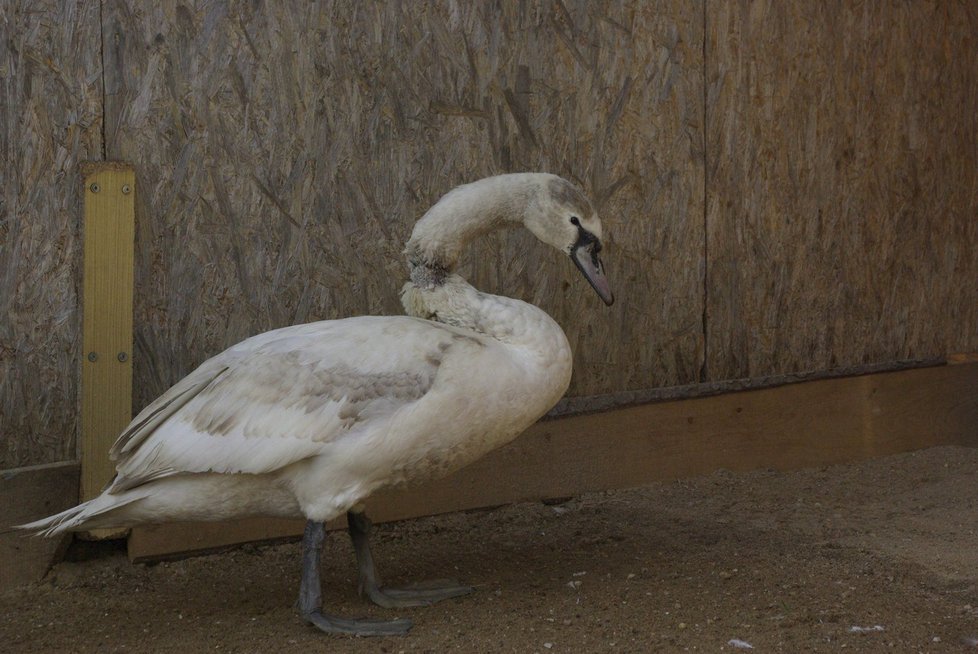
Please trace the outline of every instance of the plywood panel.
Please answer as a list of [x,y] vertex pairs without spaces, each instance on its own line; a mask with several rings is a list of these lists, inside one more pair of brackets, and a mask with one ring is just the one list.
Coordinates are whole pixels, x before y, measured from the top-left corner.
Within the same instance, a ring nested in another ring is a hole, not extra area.
[[133,266],[135,175],[128,165],[111,162],[85,165],[84,193],[83,340],[81,423],[82,431],[81,458],[82,473],[81,496],[83,500],[93,499],[114,476],[116,468],[108,455],[110,447],[132,418]]
[[975,57],[978,5],[970,2],[848,3],[771,1],[711,3],[707,17],[708,243],[708,379],[723,379],[822,369],[899,359],[922,358],[978,349],[978,133],[978,69]]
[[0,3],[0,317],[0,469],[59,461],[75,458],[78,391],[80,248],[80,186],[77,175],[78,162],[102,156],[99,4],[82,0],[14,0]]
[[[793,384],[776,388],[652,404],[537,423],[520,438],[449,477],[413,489],[382,493],[368,501],[368,511],[378,521],[397,519],[514,502],[575,495],[588,491],[624,488],[712,472],[720,468],[739,471],[760,468],[787,469],[840,463],[944,444],[978,445],[978,363],[954,365]],[[130,541],[130,556],[140,559],[223,546],[247,540],[284,537],[301,533],[302,521],[256,519],[225,525],[178,524],[134,529]],[[332,526],[343,527],[342,519]]]
[[286,324],[365,313],[401,313],[397,294],[406,276],[400,252],[414,222],[439,196],[460,182],[514,170],[550,170],[578,181],[598,203],[608,229],[607,262],[619,302],[610,310],[603,307],[567,260],[519,232],[497,236],[472,251],[465,272],[480,288],[538,302],[564,325],[576,350],[577,370],[571,393],[584,394],[695,382],[702,363],[703,180],[702,151],[702,2],[528,2],[524,3],[364,2],[232,4],[199,0],[186,3],[109,2],[105,7],[107,149],[111,157],[134,162],[143,192],[137,201],[136,406],[141,407],[208,356],[251,334]]

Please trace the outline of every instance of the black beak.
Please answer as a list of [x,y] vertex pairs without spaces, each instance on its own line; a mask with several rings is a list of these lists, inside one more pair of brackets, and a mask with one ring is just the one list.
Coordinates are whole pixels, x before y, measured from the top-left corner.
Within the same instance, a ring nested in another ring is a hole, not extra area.
[[603,265],[598,255],[601,250],[601,243],[595,236],[579,226],[579,237],[571,252],[571,257],[578,268],[607,306],[613,305],[614,298],[605,274]]

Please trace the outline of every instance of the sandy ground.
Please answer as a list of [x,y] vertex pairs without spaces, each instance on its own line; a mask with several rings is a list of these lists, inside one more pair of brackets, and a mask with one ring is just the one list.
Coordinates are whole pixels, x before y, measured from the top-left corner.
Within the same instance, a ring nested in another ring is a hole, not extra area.
[[476,594],[427,608],[392,611],[370,606],[356,596],[352,550],[344,534],[331,534],[325,554],[324,593],[329,610],[341,614],[412,618],[417,625],[408,637],[377,639],[326,636],[301,623],[293,607],[298,581],[299,543],[251,546],[225,553],[154,565],[131,565],[121,553],[58,565],[43,582],[0,595],[0,652],[311,651],[348,652],[596,652],[747,651],[808,652],[823,651],[978,652],[978,449],[939,448],[857,464],[792,472],[715,473],[709,476],[626,491],[589,494],[557,504],[534,503],[377,526],[373,547],[381,570],[393,584],[449,575],[477,586]]

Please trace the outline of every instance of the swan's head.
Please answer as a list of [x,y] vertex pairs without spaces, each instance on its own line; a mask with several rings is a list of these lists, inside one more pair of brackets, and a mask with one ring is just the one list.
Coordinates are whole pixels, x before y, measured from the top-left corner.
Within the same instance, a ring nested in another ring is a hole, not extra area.
[[526,209],[523,223],[538,239],[569,255],[577,267],[605,303],[610,306],[614,300],[600,257],[602,229],[597,214],[585,195],[571,182],[554,175],[544,175],[541,180],[540,191]]
[[426,288],[439,284],[446,274],[454,269],[462,247],[471,239],[490,230],[521,223],[539,239],[568,255],[606,304],[613,304],[613,298],[599,255],[601,248],[601,224],[593,207],[586,197],[575,185],[556,175],[540,173],[511,173],[487,178],[457,187],[441,198],[415,225],[405,249],[413,284]]

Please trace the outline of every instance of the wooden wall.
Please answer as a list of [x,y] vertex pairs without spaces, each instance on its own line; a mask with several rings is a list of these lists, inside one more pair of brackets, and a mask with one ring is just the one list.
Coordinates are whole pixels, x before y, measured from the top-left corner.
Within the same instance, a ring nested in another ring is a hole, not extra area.
[[563,323],[577,354],[572,394],[582,396],[937,356],[978,348],[977,70],[972,64],[978,12],[971,3],[835,3],[628,1],[230,3],[213,0],[161,3],[127,0],[110,3],[18,3],[0,10],[0,87],[11,100],[0,102],[4,194],[0,227],[0,306],[11,319],[0,326],[0,468],[73,458],[77,390],[78,160],[102,157],[130,161],[137,171],[135,410],[206,358],[250,334],[287,324],[360,313],[396,313],[404,269],[399,253],[414,220],[443,193],[458,183],[505,171],[545,169],[573,178],[597,201],[608,232],[607,263],[619,303],[606,310],[565,259],[518,232],[497,235],[473,248],[464,271],[481,288],[535,301]]
[[81,192],[76,176],[79,162],[102,158],[102,96],[99,3],[52,0],[15,0],[0,3],[0,469],[75,459],[79,370],[80,326],[79,312]]
[[[366,313],[401,313],[398,294],[406,273],[400,252],[414,222],[439,196],[461,182],[513,170],[551,170],[578,181],[598,202],[611,234],[608,258],[620,303],[612,312],[603,308],[569,262],[522,232],[500,235],[473,249],[465,272],[480,287],[538,302],[566,326],[580,362],[572,392],[584,394],[695,381],[702,355],[702,156],[702,11],[691,3],[469,3],[340,2],[249,5],[230,12],[223,2],[204,0],[160,9],[142,1],[107,5],[107,147],[109,156],[135,163],[139,178],[135,373],[138,405],[152,399],[210,355],[249,335],[285,324]],[[665,342],[648,334],[669,334]]]
[[708,12],[708,195],[707,371],[712,380],[837,367],[978,349],[978,69],[976,54],[978,4],[971,2],[768,2],[712,3]]

